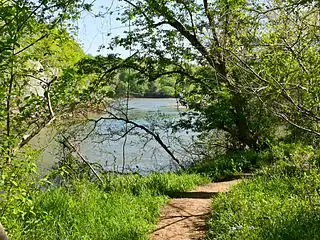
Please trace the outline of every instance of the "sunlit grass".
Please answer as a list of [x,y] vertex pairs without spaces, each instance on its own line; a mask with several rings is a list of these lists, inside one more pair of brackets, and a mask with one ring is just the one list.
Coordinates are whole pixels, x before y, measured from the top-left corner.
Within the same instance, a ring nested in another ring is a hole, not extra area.
[[208,179],[195,174],[177,174],[169,173],[167,174],[152,174],[146,177],[142,177],[137,175],[119,176],[114,176],[107,178],[108,182],[105,187],[101,187],[87,180],[75,181],[68,187],[56,187],[43,191],[38,191],[33,197],[32,214],[30,211],[25,215],[24,219],[18,218],[9,214],[3,223],[7,226],[15,226],[15,228],[8,229],[9,235],[14,239],[41,239],[45,240],[58,239],[108,239],[112,240],[139,239],[147,239],[148,234],[154,229],[155,224],[160,212],[160,208],[168,199],[167,195],[173,192],[185,191],[193,188],[197,185],[208,182]]
[[282,170],[280,175],[279,170],[270,168],[265,174],[246,181],[237,186],[229,193],[219,195],[213,202],[213,210],[208,239],[262,239],[320,239],[318,230],[320,227],[320,196],[317,190],[320,185],[320,172],[316,169],[311,172],[303,172],[301,169],[286,175]]

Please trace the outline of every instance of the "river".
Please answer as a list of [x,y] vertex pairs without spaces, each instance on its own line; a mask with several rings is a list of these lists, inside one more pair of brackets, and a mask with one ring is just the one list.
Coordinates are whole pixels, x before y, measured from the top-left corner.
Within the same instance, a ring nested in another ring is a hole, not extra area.
[[[105,169],[121,171],[124,166],[125,171],[137,171],[142,173],[153,171],[170,171],[178,169],[177,165],[168,154],[151,135],[140,129],[133,129],[130,133],[123,137],[126,127],[124,121],[110,120],[101,120],[96,124],[95,129],[93,122],[73,128],[74,135],[76,136],[74,141],[85,138],[78,146],[80,151],[88,161],[100,163]],[[172,98],[166,98],[162,99],[156,98],[135,98],[128,101],[128,115],[130,119],[139,124],[145,126],[158,134],[174,155],[185,163],[191,162],[191,155],[186,152],[196,135],[195,133],[180,130],[176,132],[167,127],[172,122],[177,120],[186,109],[178,105],[176,99]],[[52,141],[49,148],[44,151],[41,158],[42,165],[47,167],[58,161],[61,156],[61,149],[57,143]],[[121,107],[126,109],[126,100],[116,104],[117,108]],[[106,114],[101,116],[96,116],[95,119],[108,116]],[[131,129],[132,125],[128,124],[127,129]],[[92,133],[87,137],[88,132]],[[118,111],[113,110],[114,113]]]

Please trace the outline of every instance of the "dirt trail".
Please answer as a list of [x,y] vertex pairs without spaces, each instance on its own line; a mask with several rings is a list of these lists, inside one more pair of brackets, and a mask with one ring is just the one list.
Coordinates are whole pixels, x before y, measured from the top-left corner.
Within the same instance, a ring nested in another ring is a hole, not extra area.
[[178,197],[170,200],[169,202],[161,211],[160,219],[155,231],[150,236],[150,240],[200,240],[205,236],[206,228],[206,222],[209,218],[211,213],[210,209],[211,205],[211,197],[218,192],[224,192],[228,191],[230,187],[238,182],[240,180],[234,180],[232,181],[212,183],[199,187],[192,191],[178,194]]

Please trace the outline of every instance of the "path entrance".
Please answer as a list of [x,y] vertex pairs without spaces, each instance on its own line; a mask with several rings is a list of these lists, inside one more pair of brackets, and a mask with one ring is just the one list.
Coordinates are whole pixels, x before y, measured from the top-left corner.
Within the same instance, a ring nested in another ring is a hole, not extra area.
[[211,212],[211,198],[216,194],[220,192],[227,192],[232,185],[236,184],[239,180],[233,180],[224,182],[212,183],[202,186],[200,186],[194,190],[189,192],[177,193],[176,197],[170,200],[167,205],[162,208],[159,222],[155,230],[150,236],[150,240],[199,240],[204,238],[206,231],[206,222],[209,220]]

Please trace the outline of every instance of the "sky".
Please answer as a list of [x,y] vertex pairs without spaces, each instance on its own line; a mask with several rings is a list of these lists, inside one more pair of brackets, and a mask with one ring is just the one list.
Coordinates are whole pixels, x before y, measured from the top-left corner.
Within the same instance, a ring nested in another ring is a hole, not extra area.
[[[112,37],[119,35],[123,35],[123,31],[128,31],[128,26],[127,26],[116,20],[119,9],[121,6],[119,2],[118,0],[96,0],[93,7],[92,12],[83,12],[82,17],[78,20],[76,24],[78,28],[78,35],[76,39],[86,54],[96,55],[100,54],[105,55],[109,53],[119,53],[123,57],[129,57],[129,51],[122,48],[117,48],[112,51],[104,49],[98,52],[99,46],[104,45],[108,45],[110,42]],[[105,14],[105,17],[95,17],[94,14],[107,12],[107,10],[115,12],[110,16],[109,14]]]

